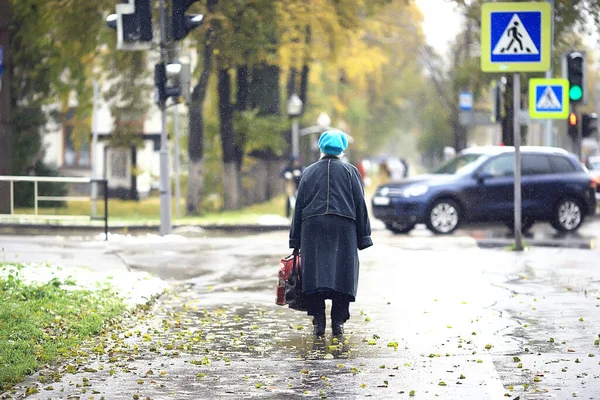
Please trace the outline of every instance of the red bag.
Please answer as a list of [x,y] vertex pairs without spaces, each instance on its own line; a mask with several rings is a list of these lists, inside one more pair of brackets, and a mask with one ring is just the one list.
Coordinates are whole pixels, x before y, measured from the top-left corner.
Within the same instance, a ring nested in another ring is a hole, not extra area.
[[[294,259],[295,255],[292,254],[280,260],[280,267],[278,273],[278,281],[276,293],[276,304],[283,306],[287,304],[285,296],[286,283],[291,275],[294,265]],[[302,269],[301,268],[301,255],[298,253],[296,262],[298,270]]]

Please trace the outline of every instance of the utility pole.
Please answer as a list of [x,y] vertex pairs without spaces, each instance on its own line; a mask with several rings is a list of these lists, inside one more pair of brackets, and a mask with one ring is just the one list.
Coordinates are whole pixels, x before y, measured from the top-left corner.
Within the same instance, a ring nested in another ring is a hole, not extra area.
[[[198,0],[172,0],[172,18],[167,25],[167,8],[168,0],[159,0],[160,50],[160,59],[154,70],[155,88],[155,101],[161,112],[160,177],[160,212],[161,216],[160,233],[163,236],[171,233],[171,193],[169,151],[169,146],[167,132],[167,99],[173,97],[185,97],[189,95],[189,67],[185,79],[186,88],[182,87],[182,66],[179,62],[168,65],[169,59],[169,50],[173,48],[173,41],[181,40],[193,29],[201,25],[204,19],[204,15],[186,15],[185,11]],[[129,0],[125,3],[119,3],[116,7],[116,14],[107,16],[107,25],[117,31],[117,48],[124,50],[146,50],[151,47],[152,36],[152,0]],[[176,86],[169,86],[169,78],[179,74],[179,79]]]
[[[12,131],[11,127],[12,123],[11,116],[11,85],[10,72],[11,68],[10,57],[10,50],[11,52],[9,33],[10,18],[9,9],[9,0],[0,0],[0,175],[8,175],[12,174]],[[7,181],[0,183],[0,213],[10,213],[10,185]]]
[[[92,171],[92,179],[99,179],[98,168],[98,160],[96,156],[98,140],[98,123],[99,101],[99,83],[95,80],[93,83],[93,101],[92,124],[92,145],[91,149]],[[97,210],[96,209],[96,203],[98,192],[98,183],[92,182],[91,186],[92,208],[92,217],[96,217]]]
[[176,104],[174,110],[174,134],[175,138],[174,151],[174,162],[175,184],[175,214],[177,218],[181,218],[180,202],[181,194],[180,171],[180,146],[179,142],[180,138],[179,129],[179,104]]
[[[169,158],[169,149],[167,131],[166,99],[159,99],[159,105],[161,112],[161,133],[160,156],[160,208],[161,212],[160,235],[163,236],[171,233],[171,196]],[[167,4],[166,0],[159,0],[160,47],[160,64],[167,64],[167,31],[166,20]]]

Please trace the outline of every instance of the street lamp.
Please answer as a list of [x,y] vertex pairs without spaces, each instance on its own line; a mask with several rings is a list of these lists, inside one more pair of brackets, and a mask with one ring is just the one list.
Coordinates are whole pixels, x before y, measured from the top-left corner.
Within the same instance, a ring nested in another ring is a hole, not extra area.
[[292,119],[292,156],[298,158],[299,156],[299,126],[297,117],[301,115],[302,111],[303,103],[299,96],[293,93],[288,100],[287,109],[288,116]]
[[326,129],[330,127],[331,123],[331,119],[326,113],[322,112],[323,113],[320,113],[317,119],[317,123],[321,128]]

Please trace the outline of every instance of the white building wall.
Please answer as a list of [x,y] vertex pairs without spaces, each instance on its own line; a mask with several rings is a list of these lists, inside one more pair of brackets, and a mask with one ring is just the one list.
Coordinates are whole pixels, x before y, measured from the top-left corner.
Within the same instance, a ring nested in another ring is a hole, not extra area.
[[153,104],[148,111],[148,113],[144,122],[144,133],[159,133],[162,131],[161,114],[157,106]]
[[[160,169],[160,159],[159,152],[154,150],[154,144],[149,141],[144,143],[143,147],[138,148],[137,158],[138,188],[141,195],[149,192],[151,188],[157,186]],[[62,124],[50,122],[46,125],[43,140],[45,151],[44,161],[58,168],[63,168],[64,141]],[[110,84],[106,82],[101,82],[100,89],[98,117],[97,125],[99,134],[110,134],[114,129],[114,120],[111,114],[110,105],[105,102],[103,96],[110,88]],[[146,118],[144,122],[143,133],[159,134],[162,128],[160,111],[154,103],[154,93],[150,91],[151,104],[147,111]],[[96,169],[98,177],[105,177],[104,157],[106,144],[99,140],[97,148],[91,150],[91,163],[97,163]],[[181,62],[191,62],[192,72],[197,61],[196,53],[188,49],[181,52],[180,57]],[[92,176],[92,168],[88,169],[63,170],[65,174],[72,175]],[[180,133],[186,132],[185,126],[187,122],[187,111],[186,107],[180,107]],[[72,107],[77,107],[76,96],[72,96],[69,102]],[[48,106],[47,111],[61,109],[58,105]],[[173,156],[173,143],[174,137],[170,137],[170,143],[171,155]],[[150,58],[148,68],[153,70],[153,64],[156,60]],[[167,117],[172,118],[171,111]],[[91,125],[87,131],[92,132]],[[170,157],[171,163],[174,158]]]

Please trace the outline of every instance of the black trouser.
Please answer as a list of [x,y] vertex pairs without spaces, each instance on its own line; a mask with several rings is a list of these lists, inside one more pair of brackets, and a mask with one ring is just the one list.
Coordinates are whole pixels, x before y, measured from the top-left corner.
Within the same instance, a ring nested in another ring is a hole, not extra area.
[[331,318],[332,321],[338,323],[343,323],[350,318],[349,309],[349,296],[336,292],[318,292],[306,295],[307,314],[315,317],[324,316],[326,308],[325,303],[326,299],[332,299]]

